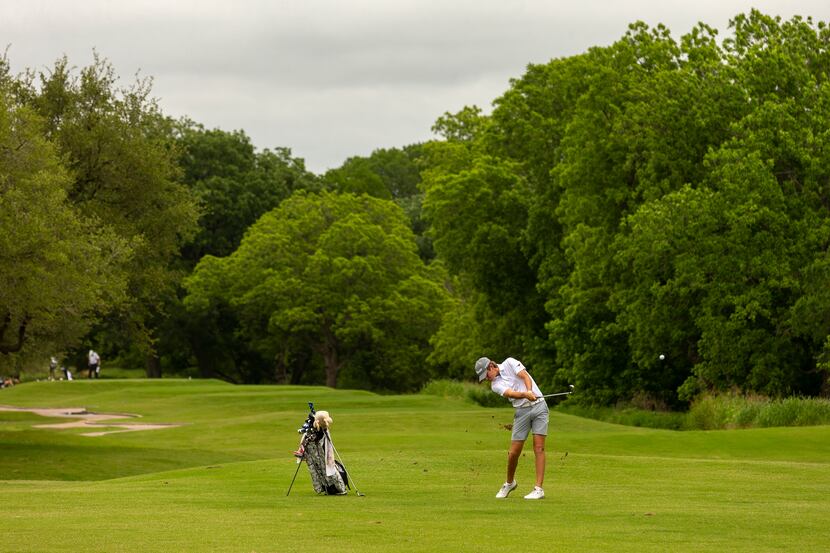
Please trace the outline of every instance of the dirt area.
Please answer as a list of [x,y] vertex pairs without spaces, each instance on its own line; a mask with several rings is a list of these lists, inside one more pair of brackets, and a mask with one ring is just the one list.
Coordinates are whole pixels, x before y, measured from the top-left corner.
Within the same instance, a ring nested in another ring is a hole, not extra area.
[[33,413],[45,417],[74,419],[67,422],[32,425],[36,428],[50,428],[54,429],[81,428],[100,429],[95,431],[80,434],[84,436],[97,437],[115,433],[129,432],[147,430],[154,430],[182,426],[178,424],[156,423],[153,424],[129,423],[124,422],[114,423],[106,422],[108,421],[140,418],[140,415],[120,413],[98,413],[90,412],[83,408],[24,408],[0,405],[0,411],[23,412]]

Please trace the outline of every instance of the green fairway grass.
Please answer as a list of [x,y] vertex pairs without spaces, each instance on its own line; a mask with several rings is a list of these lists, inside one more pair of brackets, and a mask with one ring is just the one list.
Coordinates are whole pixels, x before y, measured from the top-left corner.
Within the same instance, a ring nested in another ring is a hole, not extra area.
[[[505,501],[493,498],[503,481],[512,409],[483,408],[461,400],[424,395],[390,396],[313,387],[235,386],[214,381],[174,380],[113,380],[31,383],[0,391],[0,405],[24,407],[76,407],[90,411],[142,415],[128,422],[177,423],[178,427],[86,437],[83,429],[32,428],[39,423],[64,422],[28,413],[0,411],[0,515],[5,524],[1,552],[309,552],[508,551],[534,548],[542,551],[733,552],[830,550],[830,430],[828,426],[696,432],[681,432],[620,426],[552,412],[545,500],[533,502],[521,499],[533,485],[533,453],[529,445],[519,465],[517,490]],[[300,441],[296,431],[307,415],[307,400],[331,413],[333,441],[363,496],[316,496],[303,464],[290,496],[285,495],[297,466],[291,453]]]

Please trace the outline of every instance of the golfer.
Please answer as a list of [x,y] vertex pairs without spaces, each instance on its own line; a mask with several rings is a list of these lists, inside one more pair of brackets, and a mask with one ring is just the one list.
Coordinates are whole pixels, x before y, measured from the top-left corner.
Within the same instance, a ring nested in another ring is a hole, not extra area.
[[549,411],[541,392],[533,379],[520,361],[513,358],[506,358],[500,365],[485,357],[481,357],[474,366],[480,382],[486,379],[490,381],[492,391],[509,399],[515,408],[511,445],[508,453],[507,478],[495,498],[505,498],[518,486],[514,477],[520,455],[528,435],[532,431],[535,457],[536,481],[534,489],[523,498],[528,499],[544,499],[543,485],[545,469],[545,439],[548,431]]

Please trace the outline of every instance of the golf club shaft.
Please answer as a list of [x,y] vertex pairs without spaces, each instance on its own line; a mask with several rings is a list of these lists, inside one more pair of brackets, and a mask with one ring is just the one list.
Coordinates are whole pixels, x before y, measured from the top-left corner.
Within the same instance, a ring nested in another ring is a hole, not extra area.
[[[341,458],[338,451],[329,437],[329,442],[335,454],[346,473],[354,486],[355,491],[357,495],[363,495],[359,491],[356,483],[352,475],[346,467]],[[328,431],[325,432],[328,433]]]
[[567,392],[555,393],[541,396],[542,398],[546,398],[560,396],[569,395],[573,393],[574,392],[571,391]]

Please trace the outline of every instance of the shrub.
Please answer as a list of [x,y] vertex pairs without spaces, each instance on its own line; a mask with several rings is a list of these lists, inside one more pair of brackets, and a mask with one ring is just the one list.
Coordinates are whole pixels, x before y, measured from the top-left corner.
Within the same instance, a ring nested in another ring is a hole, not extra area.
[[467,392],[467,398],[475,403],[484,407],[506,407],[510,406],[509,401],[503,397],[493,393],[490,389],[483,386],[471,386]]
[[477,404],[484,407],[504,407],[509,406],[509,402],[502,397],[495,394],[488,388],[468,382],[462,382],[453,380],[444,379],[431,381],[424,386],[420,393],[447,398],[463,399]]
[[433,380],[428,382],[421,391],[422,394],[431,395],[448,398],[466,399],[466,387],[470,385],[454,380],[443,379],[441,380]]

